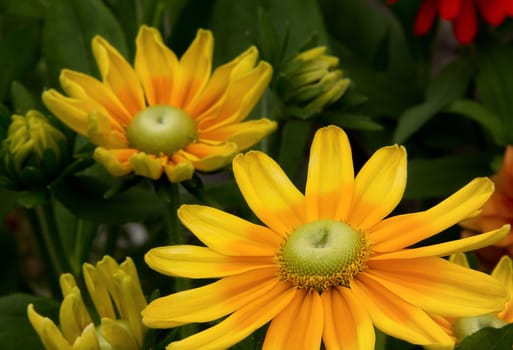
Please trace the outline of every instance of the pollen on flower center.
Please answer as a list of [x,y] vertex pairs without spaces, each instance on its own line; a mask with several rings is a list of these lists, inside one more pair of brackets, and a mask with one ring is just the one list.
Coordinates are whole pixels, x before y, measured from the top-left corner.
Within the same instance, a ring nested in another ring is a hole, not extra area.
[[331,220],[320,220],[303,225],[291,233],[278,252],[276,260],[280,268],[280,277],[285,280],[290,281],[299,288],[306,288],[320,291],[336,285],[348,287],[352,277],[362,271],[370,254],[370,250],[364,235],[342,222]]
[[184,111],[176,107],[164,105],[154,105],[144,109],[136,115],[129,125],[126,131],[130,147],[140,150],[149,154],[163,154],[170,155],[181,149],[191,143],[196,141],[198,137],[198,133],[196,124],[192,118]]

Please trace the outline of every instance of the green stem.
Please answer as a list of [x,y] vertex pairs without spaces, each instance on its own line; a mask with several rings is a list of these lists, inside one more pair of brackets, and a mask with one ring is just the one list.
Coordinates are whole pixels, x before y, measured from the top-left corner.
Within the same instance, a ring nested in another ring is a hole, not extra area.
[[34,208],[44,242],[56,274],[58,276],[66,272],[71,272],[71,269],[63,247],[61,238],[55,218],[53,207],[50,198]]
[[33,228],[38,238],[43,254],[47,256],[50,264],[48,271],[50,275],[50,286],[55,297],[59,295],[59,279],[61,274],[67,272],[71,272],[72,270],[64,249],[62,245],[62,241],[55,218],[55,216],[51,198],[48,197],[43,201],[31,209],[31,213]]
[[180,196],[178,184],[173,183],[169,183],[167,192],[165,198],[164,198],[166,206],[165,213],[166,226],[167,238],[167,243],[171,245],[176,244],[182,244],[186,242],[183,236],[183,230],[177,214],[177,211],[180,205]]
[[[166,185],[167,189],[162,195],[164,198],[166,205],[165,213],[167,237],[168,244],[174,245],[186,243],[183,227],[178,217],[177,212],[180,205],[180,201],[179,184],[171,183]],[[175,278],[174,281],[175,292],[186,290],[191,288],[192,284],[190,279],[182,278]],[[198,331],[198,327],[192,323],[184,326],[180,327],[179,333],[181,339],[196,333]]]
[[96,235],[97,229],[97,225],[93,224],[93,223],[78,219],[76,226],[76,236],[75,243],[73,264],[74,274],[78,276],[81,272],[82,265],[87,259],[92,244]]

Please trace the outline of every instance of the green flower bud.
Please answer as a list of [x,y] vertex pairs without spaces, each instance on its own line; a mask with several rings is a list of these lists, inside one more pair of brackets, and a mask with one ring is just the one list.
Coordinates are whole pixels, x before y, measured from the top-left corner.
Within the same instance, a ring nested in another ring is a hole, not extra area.
[[3,184],[8,183],[14,189],[39,188],[48,184],[60,172],[67,148],[67,140],[65,135],[58,129],[52,125],[44,115],[37,111],[31,110],[24,116],[14,114],[11,119],[11,123],[8,128],[6,137],[3,141],[0,150],[0,177]]
[[349,78],[344,78],[342,70],[337,69],[339,61],[337,57],[325,55],[326,47],[317,47],[298,54],[286,62],[277,79],[276,88],[276,92],[286,107],[286,112],[291,115],[302,118],[308,118],[320,112],[327,106],[341,98],[349,86],[350,82]]

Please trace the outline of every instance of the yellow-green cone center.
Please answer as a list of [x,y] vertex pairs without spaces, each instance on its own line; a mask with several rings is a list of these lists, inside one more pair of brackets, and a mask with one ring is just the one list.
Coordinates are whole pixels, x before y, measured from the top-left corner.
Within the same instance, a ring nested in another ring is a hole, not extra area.
[[149,154],[163,154],[170,155],[197,140],[198,134],[196,124],[192,118],[184,111],[175,107],[164,105],[154,105],[146,108],[137,114],[126,129],[129,146]]
[[350,279],[364,268],[369,254],[369,249],[364,236],[345,223],[332,220],[318,220],[304,225],[292,232],[277,255],[277,261],[280,267],[280,275],[283,279],[291,281],[298,287],[322,290],[336,285],[349,286]]

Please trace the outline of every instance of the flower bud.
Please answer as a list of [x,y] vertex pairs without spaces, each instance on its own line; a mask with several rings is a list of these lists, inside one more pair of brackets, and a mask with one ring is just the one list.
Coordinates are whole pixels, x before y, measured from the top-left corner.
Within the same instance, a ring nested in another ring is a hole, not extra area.
[[338,58],[334,56],[325,55],[326,47],[321,46],[300,53],[295,56],[286,62],[277,79],[276,90],[277,94],[285,105],[287,114],[302,118],[308,118],[320,112],[327,106],[340,99],[347,89],[350,83],[349,78],[343,78],[343,74],[342,70],[338,69]]
[[52,125],[44,115],[37,111],[31,110],[25,116],[13,115],[5,138],[2,143],[0,151],[0,176],[5,177],[4,182],[8,182],[13,189],[38,188],[47,185],[60,172],[66,152],[67,142],[66,136],[58,129]]

